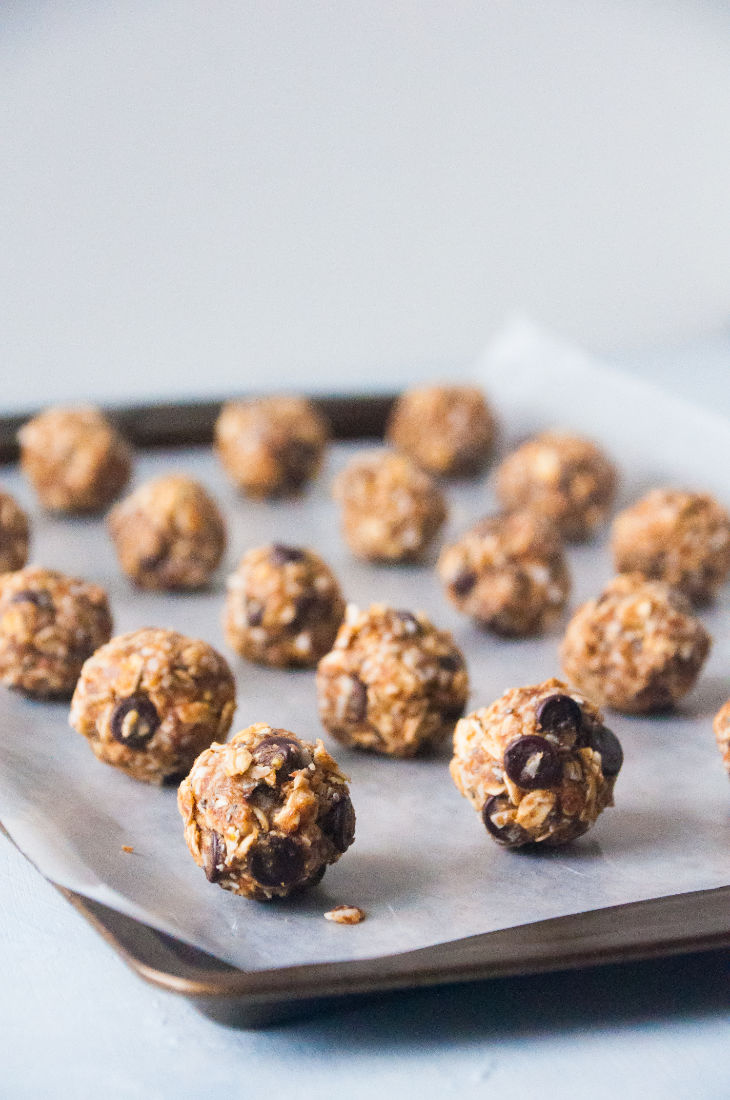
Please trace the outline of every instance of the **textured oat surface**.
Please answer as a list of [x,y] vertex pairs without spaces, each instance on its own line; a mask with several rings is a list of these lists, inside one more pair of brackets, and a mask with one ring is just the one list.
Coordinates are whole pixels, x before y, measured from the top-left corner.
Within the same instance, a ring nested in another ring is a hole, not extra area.
[[121,492],[129,479],[132,462],[132,453],[129,445],[97,409],[90,408],[55,408],[47,410],[26,423],[19,432],[22,469],[34,488],[42,505],[49,510],[74,513],[94,512],[103,509]]
[[618,473],[612,462],[593,441],[577,436],[554,432],[546,432],[523,444],[502,462],[495,474],[496,492],[503,507],[508,510],[528,507],[536,509],[557,523],[566,539],[580,541],[590,538],[607,518],[616,493]]
[[708,603],[726,581],[730,570],[730,515],[712,495],[671,489],[655,489],[616,516],[612,528],[612,548],[617,572],[638,572],[648,578],[661,580],[682,591],[697,604]]
[[638,574],[621,574],[608,584],[597,598],[590,600],[577,611],[568,625],[561,647],[563,669],[569,681],[577,686],[592,700],[625,712],[651,712],[672,706],[691,690],[709,653],[711,638],[699,619],[693,615],[687,598],[659,581],[646,581]]
[[226,639],[230,647],[249,660],[280,667],[312,667],[331,648],[345,611],[345,602],[334,574],[320,556],[312,550],[276,543],[248,551],[228,579],[224,618]]
[[444,549],[439,557],[438,572],[448,597],[457,608],[483,626],[501,634],[518,636],[540,633],[559,618],[570,592],[570,577],[559,531],[551,521],[535,512],[522,511],[485,518]]
[[30,535],[29,521],[26,513],[20,506],[13,496],[5,492],[0,487],[0,574],[20,569],[25,565],[27,560]]
[[468,475],[478,473],[485,465],[493,451],[497,429],[496,420],[483,392],[477,387],[464,385],[442,385],[415,388],[402,395],[394,407],[387,429],[387,438],[392,445],[408,454],[424,469],[436,475]]
[[228,744],[214,744],[200,755],[178,791],[178,805],[184,824],[185,840],[196,863],[203,868],[208,880],[231,892],[259,900],[283,897],[319,883],[328,865],[336,862],[355,840],[355,816],[345,777],[321,741],[305,743],[290,731],[259,722],[235,735]]

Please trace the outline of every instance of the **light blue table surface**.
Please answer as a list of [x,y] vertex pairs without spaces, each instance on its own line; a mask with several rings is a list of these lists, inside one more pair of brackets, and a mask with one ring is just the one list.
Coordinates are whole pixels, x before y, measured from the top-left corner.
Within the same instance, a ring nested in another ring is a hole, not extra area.
[[[288,1096],[310,1098],[411,1097],[622,1097],[727,1098],[730,1091],[730,952],[525,979],[514,979],[387,996],[346,1006],[336,1012],[256,1032],[228,1030],[205,1019],[183,999],[160,992],[140,981],[5,839],[0,842],[0,1097],[64,1098]],[[613,357],[618,364],[730,416],[730,337],[721,334],[676,350]]]

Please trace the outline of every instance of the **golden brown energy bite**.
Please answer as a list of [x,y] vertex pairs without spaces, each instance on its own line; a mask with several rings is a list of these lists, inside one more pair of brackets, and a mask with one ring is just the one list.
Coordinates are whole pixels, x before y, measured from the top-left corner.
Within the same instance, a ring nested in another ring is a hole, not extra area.
[[570,579],[559,532],[553,523],[540,514],[528,511],[486,517],[462,536],[458,541],[442,550],[438,564],[438,571],[448,597],[454,606],[482,626],[503,635],[522,636],[541,632],[557,619],[565,605],[570,591]]
[[566,540],[578,541],[590,538],[606,518],[615,497],[617,474],[615,467],[595,444],[580,437],[548,431],[523,444],[503,461],[496,472],[496,493],[503,507],[508,510],[527,508],[539,511],[557,524]]
[[478,387],[469,385],[436,385],[410,389],[398,399],[392,411],[387,430],[387,438],[393,446],[405,452],[424,469],[436,475],[467,475],[476,473],[483,468],[490,456],[495,442],[496,421],[483,393]]
[[328,424],[311,402],[297,397],[275,396],[254,400],[231,402],[224,406],[215,425],[215,444],[218,455],[229,476],[238,487],[252,497],[261,498],[298,493],[321,469],[328,436]]
[[517,848],[532,843],[553,846],[568,843],[587,832],[604,808],[613,805],[613,788],[624,758],[618,738],[604,726],[600,711],[580,694],[555,678],[538,685],[509,690],[491,705],[462,718],[455,728],[451,775],[458,789],[479,811],[489,835],[504,847]]
[[52,511],[73,513],[99,511],[113,501],[128,482],[131,470],[132,454],[128,444],[98,409],[91,407],[76,408],[52,408],[38,415],[23,426],[19,433],[21,468],[34,487],[42,505]]
[[639,574],[621,574],[611,581],[599,597],[584,604],[571,619],[561,646],[563,668],[567,678],[591,699],[620,711],[640,713],[665,709],[673,705],[693,687],[710,649],[711,639],[701,623],[691,612],[691,607],[685,596],[661,582],[647,581]]
[[447,737],[465,707],[469,689],[468,676],[463,656],[448,632],[436,630],[426,616],[376,605],[362,612],[350,604],[332,650],[319,662],[316,679],[320,718],[326,729],[341,743],[397,757],[409,757]]
[[345,604],[336,578],[321,557],[312,551],[279,543],[250,550],[242,559],[235,573],[229,578],[224,623],[227,641],[236,652],[247,659],[272,666],[313,666],[331,648],[344,614]]
[[85,660],[111,636],[112,622],[106,594],[101,587],[52,571],[35,567],[0,575],[0,682],[34,697],[62,698],[71,696]]
[[29,537],[29,525],[28,518],[25,512],[18,504],[12,495],[0,490],[0,574],[21,569],[26,563],[28,555]]
[[196,863],[203,868],[209,881],[237,894],[260,900],[283,897],[319,882],[330,864],[335,863],[354,841],[355,817],[346,779],[319,739],[316,743],[304,742],[287,730],[274,728],[259,722],[234,736],[228,744],[214,744],[199,756],[178,791],[178,805],[184,821],[185,840]]
[[117,767],[134,778],[155,784],[179,780],[190,768],[197,755],[219,737],[226,737],[235,708],[235,683],[225,659],[208,644],[173,631],[147,628],[118,636],[96,651],[84,664],[71,704],[69,723],[88,740],[98,760]]
[[341,508],[343,534],[353,554],[366,560],[389,562],[404,562],[420,560],[440,530],[446,517],[446,506],[444,496],[431,477],[415,465],[406,455],[379,449],[355,456],[334,480],[333,493]]
[[730,699],[723,706],[714,718],[713,726],[717,742],[725,768],[730,775]]
[[183,475],[167,475],[145,483],[113,508],[108,519],[109,529],[122,571],[141,588],[168,589],[195,589],[205,585],[221,561],[226,545],[225,523],[217,505],[205,488],[196,481]]
[[671,489],[655,489],[615,517],[612,529],[612,546],[616,567],[619,572],[638,572],[647,578],[661,580],[682,591],[695,603],[702,604],[712,599],[730,574],[730,515],[712,495]]

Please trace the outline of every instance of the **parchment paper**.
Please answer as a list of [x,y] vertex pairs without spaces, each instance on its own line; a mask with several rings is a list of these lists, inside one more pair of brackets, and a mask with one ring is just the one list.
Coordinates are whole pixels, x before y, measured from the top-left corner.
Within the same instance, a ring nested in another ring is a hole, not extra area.
[[[557,650],[562,628],[537,641],[501,641],[479,632],[450,609],[430,566],[402,568],[368,566],[352,560],[339,536],[337,512],[327,493],[331,477],[353,451],[353,445],[337,445],[323,477],[305,498],[294,503],[256,504],[237,497],[206,448],[140,454],[136,482],[170,469],[185,470],[212,488],[228,516],[231,548],[217,584],[204,594],[174,596],[135,592],[120,575],[101,520],[54,519],[40,513],[15,469],[0,470],[1,480],[31,510],[34,528],[33,561],[98,581],[109,589],[117,633],[147,625],[167,626],[204,638],[227,654],[237,675],[238,703],[234,731],[261,720],[325,741],[349,776],[357,817],[357,841],[317,888],[297,900],[264,904],[243,900],[208,884],[186,850],[174,791],[147,787],[97,762],[84,740],[67,725],[67,705],[35,703],[0,688],[0,818],[18,845],[47,877],[248,970],[385,955],[547,918],[675,893],[730,884],[730,791],[713,738],[710,719],[729,694],[730,606],[727,594],[703,616],[716,641],[699,686],[675,715],[650,718],[609,717],[625,749],[625,766],[616,786],[616,801],[587,836],[563,851],[506,852],[489,840],[477,815],[455,789],[447,772],[449,750],[434,758],[403,762],[347,751],[322,732],[317,716],[313,673],[270,671],[245,663],[226,650],[220,624],[225,576],[246,548],[274,539],[318,547],[339,575],[348,598],[362,606],[377,600],[422,610],[454,633],[466,654],[472,679],[472,707],[487,704],[509,686],[533,683],[559,672]],[[474,368],[504,420],[503,450],[537,427],[564,426],[600,439],[622,468],[621,505],[655,482],[711,489],[729,505],[730,424],[615,372],[599,369],[579,353],[521,324],[505,333]],[[612,573],[605,541],[568,551],[574,579],[573,607],[597,591]],[[451,510],[448,538],[494,506],[487,479],[448,486]],[[366,909],[367,920],[354,928],[324,921],[323,911],[343,901]]]

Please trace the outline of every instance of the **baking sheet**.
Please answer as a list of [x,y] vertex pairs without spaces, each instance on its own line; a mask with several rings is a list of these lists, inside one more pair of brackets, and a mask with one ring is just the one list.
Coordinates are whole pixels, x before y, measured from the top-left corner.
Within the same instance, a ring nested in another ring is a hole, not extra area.
[[[281,672],[246,664],[225,649],[220,622],[225,576],[246,548],[275,539],[313,545],[331,562],[349,599],[362,606],[377,600],[424,610],[439,625],[452,630],[467,656],[472,682],[471,708],[486,704],[508,687],[539,681],[559,671],[557,650],[562,628],[537,641],[503,641],[479,632],[450,608],[430,567],[375,567],[352,560],[338,535],[336,510],[327,493],[331,478],[356,447],[334,446],[324,477],[301,502],[258,504],[237,497],[205,447],[139,455],[135,482],[173,468],[198,476],[216,494],[229,520],[230,549],[218,582],[208,593],[174,596],[134,591],[120,575],[101,520],[56,519],[40,514],[15,469],[0,470],[0,480],[33,512],[33,561],[99,581],[109,590],[117,632],[158,624],[204,638],[227,654],[237,677],[238,702],[233,731],[260,720],[324,740],[350,778],[357,819],[357,842],[314,890],[299,898],[265,904],[240,899],[208,884],[184,845],[175,791],[149,788],[97,762],[83,739],[67,726],[67,705],[30,702],[8,691],[0,692],[0,818],[18,845],[47,877],[248,970],[380,956],[571,913],[730,884],[730,793],[711,729],[711,717],[729,694],[730,600],[727,593],[703,618],[716,639],[701,682],[676,715],[646,718],[610,717],[627,757],[616,787],[616,808],[605,811],[592,831],[568,849],[509,853],[490,842],[477,815],[455,789],[448,775],[448,747],[436,757],[403,762],[362,754],[338,746],[318,725],[313,672]],[[536,427],[576,428],[602,441],[623,470],[621,505],[655,482],[710,488],[730,505],[724,475],[730,464],[730,424],[612,371],[524,325],[515,325],[500,338],[475,367],[504,420],[503,450]],[[568,550],[574,580],[573,607],[599,589],[612,573],[605,541]],[[486,479],[450,486],[449,538],[494,506]],[[343,901],[366,909],[368,920],[355,927],[333,925],[321,918],[325,910]]]

